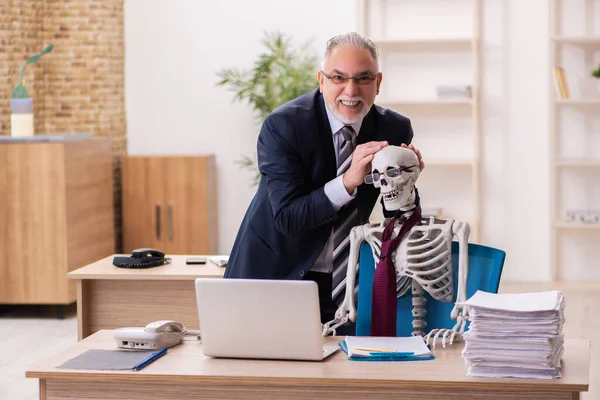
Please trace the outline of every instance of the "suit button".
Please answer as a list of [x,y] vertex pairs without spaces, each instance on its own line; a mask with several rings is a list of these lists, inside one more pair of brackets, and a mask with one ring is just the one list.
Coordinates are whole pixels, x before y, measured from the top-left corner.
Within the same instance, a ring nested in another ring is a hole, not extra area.
[[301,278],[302,277],[305,275],[305,271],[304,270],[300,270],[299,274]]

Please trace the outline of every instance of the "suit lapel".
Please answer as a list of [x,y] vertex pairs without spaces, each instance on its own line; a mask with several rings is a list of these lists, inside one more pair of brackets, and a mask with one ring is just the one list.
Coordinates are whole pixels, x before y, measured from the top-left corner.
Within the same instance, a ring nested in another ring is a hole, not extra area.
[[369,112],[363,120],[358,137],[358,144],[363,144],[372,141],[376,140],[375,111],[373,106]]
[[336,177],[337,168],[333,138],[330,125],[326,114],[324,101],[322,95],[318,95],[317,100],[318,126],[320,147],[318,148],[322,150],[323,171],[326,182]]

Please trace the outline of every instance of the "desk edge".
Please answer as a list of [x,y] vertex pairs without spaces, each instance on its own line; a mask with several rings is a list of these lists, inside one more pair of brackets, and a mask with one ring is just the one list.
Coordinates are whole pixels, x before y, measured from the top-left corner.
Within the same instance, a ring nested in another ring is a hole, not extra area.
[[503,378],[470,381],[466,382],[444,381],[402,381],[350,379],[310,378],[266,377],[232,376],[172,375],[152,374],[139,374],[135,372],[124,371],[104,372],[81,372],[69,370],[61,371],[43,371],[29,370],[25,373],[26,378],[31,378],[51,380],[100,380],[150,382],[227,384],[233,386],[245,386],[249,385],[272,386],[331,386],[358,387],[367,388],[371,387],[386,388],[434,388],[475,390],[480,389],[502,392],[518,390],[528,392],[550,391],[555,392],[587,392],[590,384],[566,384],[548,383],[553,381],[538,380],[534,386],[530,380],[521,383],[511,380],[510,384]]

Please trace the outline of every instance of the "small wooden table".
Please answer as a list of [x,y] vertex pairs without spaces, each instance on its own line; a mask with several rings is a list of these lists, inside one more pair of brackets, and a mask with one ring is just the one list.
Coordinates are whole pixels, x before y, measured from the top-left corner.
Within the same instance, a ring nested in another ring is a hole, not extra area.
[[112,329],[129,326],[144,326],[153,321],[160,320],[175,320],[190,329],[198,329],[198,319],[194,281],[197,277],[210,278],[222,278],[225,270],[209,261],[204,265],[185,265],[185,259],[189,256],[181,255],[168,256],[172,259],[171,264],[145,269],[135,269],[119,268],[112,265],[114,255],[68,273],[67,278],[77,280],[77,297],[78,341],[101,329]]
[[[579,399],[580,392],[588,390],[590,343],[586,340],[566,340],[561,379],[549,380],[501,378],[475,378],[466,376],[467,369],[461,356],[462,344],[434,349],[435,360],[411,362],[365,362],[349,361],[345,353],[340,351],[323,361],[290,361],[215,359],[203,355],[200,342],[194,339],[184,341],[181,345],[169,349],[167,354],[140,371],[97,371],[56,369],[64,362],[90,349],[116,349],[111,331],[102,330],[79,342],[68,350],[30,368],[25,377],[40,379],[40,400],[80,399],[178,399],[183,400],[224,398],[247,399],[419,399],[436,399],[455,400],[474,399],[515,400],[570,400]],[[342,337],[327,337],[327,344],[338,343]]]

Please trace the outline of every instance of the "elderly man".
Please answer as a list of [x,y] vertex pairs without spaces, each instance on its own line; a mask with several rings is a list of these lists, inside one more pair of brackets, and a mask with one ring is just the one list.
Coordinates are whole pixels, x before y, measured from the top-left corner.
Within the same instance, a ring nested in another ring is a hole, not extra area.
[[348,235],[352,226],[367,223],[380,191],[371,185],[362,185],[364,176],[370,172],[370,164],[375,153],[388,145],[407,146],[414,150],[423,166],[419,151],[410,144],[414,134],[409,119],[393,111],[373,105],[382,81],[382,74],[379,70],[377,48],[372,41],[356,33],[347,33],[328,40],[321,70],[318,74],[319,88],[303,95],[279,107],[264,120],[258,139],[258,162],[261,178],[257,191],[243,220],[229,258],[229,263],[225,273],[225,278],[280,279],[311,279],[318,283],[322,322],[329,321],[344,297],[345,277],[349,247]]

